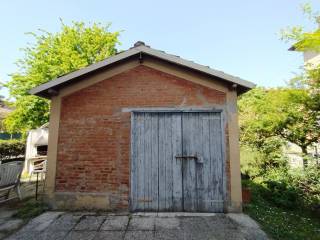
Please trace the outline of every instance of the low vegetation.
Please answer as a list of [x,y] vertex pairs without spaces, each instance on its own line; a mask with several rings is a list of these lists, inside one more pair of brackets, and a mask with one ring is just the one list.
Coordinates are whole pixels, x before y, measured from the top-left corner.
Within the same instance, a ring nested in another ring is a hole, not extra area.
[[[298,205],[296,192],[288,189],[284,192],[281,190],[273,188],[269,189],[268,185],[256,183],[251,180],[247,180],[243,183],[250,188],[252,193],[252,202],[244,207],[244,211],[259,223],[267,234],[274,239],[289,240],[320,240],[320,219],[316,214]],[[274,193],[276,197],[272,197]],[[285,204],[289,203],[288,206]]]
[[21,158],[22,159],[24,158],[25,150],[25,141],[21,140],[0,140],[0,161],[5,161],[16,160]]
[[[243,184],[243,188],[250,188],[252,195],[252,200],[249,204],[245,205],[244,211],[257,221],[258,221],[264,230],[274,239],[286,239],[290,240],[301,239],[320,239],[320,169],[315,163],[310,164],[313,160],[309,159],[309,166],[305,168],[289,168],[287,158],[281,153],[268,155],[256,149],[251,148],[247,146],[242,146],[241,152]],[[270,165],[270,155],[274,161]]]
[[18,210],[18,212],[12,217],[20,218],[26,220],[28,220],[41,214],[49,209],[48,206],[41,201],[37,201],[33,198],[28,198],[30,199],[26,199],[22,202],[20,202],[20,205],[16,207]]

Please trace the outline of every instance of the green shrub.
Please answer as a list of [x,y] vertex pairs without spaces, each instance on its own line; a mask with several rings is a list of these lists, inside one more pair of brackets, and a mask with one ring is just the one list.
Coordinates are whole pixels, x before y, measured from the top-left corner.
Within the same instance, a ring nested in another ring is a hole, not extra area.
[[283,207],[275,206],[275,204],[266,199],[265,193],[270,193],[270,191],[265,184],[261,183],[262,182],[257,183],[251,180],[247,180],[242,182],[243,184],[250,187],[252,194],[251,203],[244,206],[244,212],[259,222],[263,229],[272,239],[279,240],[302,240],[300,239],[316,240],[320,240],[320,218],[313,212],[297,207],[289,210]]
[[288,182],[292,186],[299,189],[300,191],[300,197],[305,206],[309,206],[313,209],[320,209],[320,168],[316,165],[311,165],[304,169],[297,169],[293,171],[289,172],[291,177]]
[[268,190],[269,190],[267,194],[264,194],[265,199],[269,200],[271,202],[276,206],[289,209],[293,209],[299,205],[299,202],[300,190],[288,185],[286,182],[282,182],[274,181],[269,180],[264,182],[266,185]]
[[23,157],[25,154],[25,142],[24,142],[17,140],[1,140],[0,143],[0,161],[8,160],[16,158]]
[[[276,206],[279,207],[290,209],[297,207],[320,211],[320,168],[313,159],[308,159],[309,166],[304,169],[300,168],[290,169],[286,163],[282,162],[287,160],[278,154],[278,148],[276,144],[275,153],[267,155],[266,152],[271,152],[272,148],[274,142],[270,142],[267,147],[265,146],[263,151],[258,150],[248,146],[241,146],[241,171],[244,176],[249,176],[252,181],[260,186],[259,193],[264,199]],[[272,160],[273,157],[276,160]]]
[[[307,167],[306,169],[294,169],[278,168],[270,169],[264,174],[258,177],[253,178],[252,182],[256,184],[259,188],[256,187],[256,191],[266,200],[275,206],[288,209],[299,208],[304,208],[314,210],[320,210],[320,169],[315,165]],[[244,185],[248,185],[248,181],[246,181]]]
[[283,168],[283,169],[287,168],[288,164],[287,158],[283,155],[280,149],[280,144],[277,139],[272,140],[274,141],[269,140],[268,144],[258,149],[247,145],[242,145],[240,149],[241,167],[241,173],[246,176],[248,176],[252,179],[263,175],[267,173],[270,169],[279,168]]

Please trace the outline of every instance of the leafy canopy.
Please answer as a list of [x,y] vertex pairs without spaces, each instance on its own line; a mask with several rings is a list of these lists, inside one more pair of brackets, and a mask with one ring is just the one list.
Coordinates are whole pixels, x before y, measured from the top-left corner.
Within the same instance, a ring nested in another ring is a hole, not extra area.
[[109,32],[110,24],[105,25],[97,23],[87,25],[82,22],[74,22],[69,26],[61,22],[61,30],[56,33],[50,33],[42,30],[38,33],[28,33],[36,39],[34,43],[23,49],[24,57],[16,62],[19,68],[18,72],[11,75],[11,80],[5,86],[9,89],[10,97],[17,99],[13,104],[14,110],[4,121],[7,130],[11,132],[23,131],[37,127],[47,122],[49,117],[49,101],[38,97],[29,95],[28,91],[32,88],[70,72],[80,69],[117,53],[117,49],[119,32]]
[[284,29],[281,30],[281,36],[282,40],[284,40],[288,42],[293,42],[293,45],[296,51],[320,51],[320,31],[319,27],[320,21],[320,13],[318,12],[313,10],[312,6],[308,3],[302,5],[302,10],[304,14],[308,17],[308,19],[316,25],[317,30],[313,31],[309,31],[307,30],[302,26],[298,26],[288,27]]
[[296,144],[301,147],[302,151],[306,151],[307,146],[318,141],[320,134],[318,116],[318,112],[316,111],[310,110],[309,104],[311,100],[308,92],[304,89],[287,88],[273,89],[256,88],[245,94],[239,99],[239,106],[241,137],[241,142],[259,149],[265,147],[266,142],[270,140],[271,137],[279,137],[285,140]]

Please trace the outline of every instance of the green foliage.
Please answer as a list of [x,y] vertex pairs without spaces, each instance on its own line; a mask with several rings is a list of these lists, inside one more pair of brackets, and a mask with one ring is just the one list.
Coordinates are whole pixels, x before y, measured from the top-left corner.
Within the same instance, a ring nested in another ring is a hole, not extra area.
[[276,137],[296,144],[301,147],[302,151],[306,154],[306,148],[319,140],[320,134],[319,118],[318,112],[310,109],[310,102],[312,102],[308,93],[305,89],[288,88],[272,89],[256,88],[241,96],[239,100],[239,118],[241,134],[241,139],[242,144],[248,145],[266,152],[271,152],[270,149],[263,150],[264,147],[270,148],[270,141],[274,143],[272,148],[279,149],[279,143],[270,140],[271,137]]
[[36,128],[40,126],[49,121],[49,100],[45,99],[35,96],[29,95],[17,98],[15,103],[11,104],[15,110],[8,114],[8,115],[4,120],[5,129],[12,133],[20,131],[20,132],[25,133],[27,130]]
[[[293,27],[288,27],[280,31],[281,39],[286,41],[289,42],[294,42],[293,46],[294,46],[295,50],[302,51],[311,50],[315,51],[320,50],[319,48],[320,40],[319,30],[313,31],[315,32],[306,30],[304,26],[291,26]],[[307,18],[318,27],[318,25],[320,22],[320,12],[318,11],[314,11],[312,5],[308,3],[301,5],[302,11]]]
[[290,210],[286,208],[275,206],[273,202],[271,202],[265,198],[265,193],[268,191],[264,185],[251,181],[246,181],[246,185],[250,186],[252,194],[252,202],[244,207],[244,212],[249,215],[259,223],[269,236],[276,240],[298,240],[303,239],[316,240],[320,239],[320,219],[308,211],[302,210],[298,207]]
[[27,220],[37,216],[46,211],[50,209],[49,208],[47,205],[40,201],[36,201],[36,200],[32,198],[27,200],[25,200],[22,204],[22,206],[18,207],[18,212],[13,217],[20,218]]
[[21,156],[24,156],[25,152],[25,142],[17,140],[0,140],[0,161],[7,160],[13,158],[17,158]]
[[289,175],[288,169],[279,168],[270,169],[259,179],[255,179],[254,181],[262,186],[260,193],[262,197],[275,205],[275,206],[287,209],[293,209],[298,206],[303,202],[299,200],[301,195],[301,190],[292,184],[289,180],[294,177],[290,174]]
[[266,161],[265,156],[258,151],[249,147],[245,147],[241,146],[241,172],[250,177],[251,181],[261,186],[261,190],[260,195],[265,199],[279,207],[291,209],[298,207],[308,209],[320,209],[320,169],[316,163],[309,160],[310,164],[304,169],[296,168],[292,169],[288,168],[286,159],[281,158],[277,160],[280,164],[262,168]]
[[307,168],[303,170],[301,169],[292,170],[290,173],[290,178],[287,179],[287,184],[297,189],[299,189],[299,197],[304,206],[311,207],[309,208],[320,210],[320,167],[314,164],[310,164]]
[[241,158],[241,173],[252,178],[258,177],[264,175],[269,169],[276,168],[287,168],[288,163],[287,158],[283,155],[281,145],[282,147],[282,141],[277,138],[268,138],[263,145],[259,149],[242,144],[240,152]]
[[82,68],[86,66],[102,60],[117,53],[116,45],[120,43],[118,40],[119,32],[109,32],[110,25],[92,24],[88,26],[81,22],[73,22],[69,27],[61,22],[61,30],[57,33],[49,33],[45,31],[40,31],[40,34],[30,33],[35,39],[35,43],[23,49],[24,57],[16,62],[20,70],[16,73],[12,74],[11,79],[5,86],[9,89],[10,96],[17,99],[13,106],[15,109],[4,121],[7,130],[11,132],[24,131],[29,129],[38,127],[48,121],[49,113],[49,101],[35,96],[30,96],[28,91],[32,88],[68,73]]
[[271,202],[272,202],[277,206],[290,209],[294,209],[298,204],[298,197],[299,195],[296,189],[290,186],[285,182],[279,181],[269,180],[264,182],[266,185],[268,190],[266,194],[264,195],[265,199],[267,199]]
[[294,44],[295,49],[299,51],[320,51],[320,30],[316,30],[316,31],[309,33],[308,32],[302,33],[302,36],[301,36],[299,41]]

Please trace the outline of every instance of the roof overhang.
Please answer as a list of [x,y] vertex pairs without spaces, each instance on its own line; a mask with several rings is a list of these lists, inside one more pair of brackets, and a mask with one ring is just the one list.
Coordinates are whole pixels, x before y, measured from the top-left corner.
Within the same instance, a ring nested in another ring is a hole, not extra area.
[[101,61],[65,75],[38,86],[30,90],[29,93],[42,97],[46,98],[50,98],[55,95],[57,95],[60,89],[77,81],[79,81],[85,77],[98,71],[104,70],[116,64],[118,64],[126,60],[137,57],[137,60],[141,60],[145,54],[147,55],[161,60],[199,72],[221,79],[222,81],[229,82],[232,86],[236,88],[239,94],[243,93],[255,87],[253,83],[242,79],[208,67],[186,60],[174,55],[168,54],[162,51],[156,50],[144,45],[145,44],[141,42],[137,42],[134,47]]

